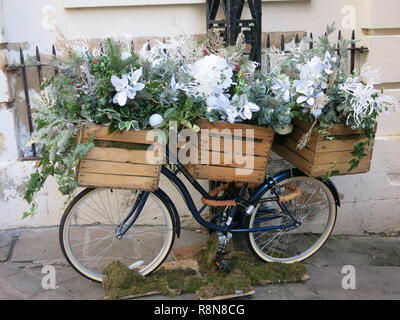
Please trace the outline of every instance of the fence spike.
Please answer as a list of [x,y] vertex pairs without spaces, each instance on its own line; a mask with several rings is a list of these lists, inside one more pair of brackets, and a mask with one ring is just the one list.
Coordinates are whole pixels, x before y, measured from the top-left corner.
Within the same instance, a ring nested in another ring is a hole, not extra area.
[[341,57],[341,43],[342,35],[341,30],[339,30],[338,35],[337,49],[336,50],[339,57]]
[[[55,46],[53,43],[52,48],[52,53],[55,58],[57,55]],[[54,74],[57,75],[58,73],[58,68],[56,65],[54,68]]]
[[147,50],[150,51],[151,49],[150,40],[148,40],[147,43]]
[[295,37],[295,43],[297,47],[300,43],[299,35],[297,33]]
[[266,47],[268,50],[271,46],[270,34],[268,34],[266,43]]
[[353,30],[352,33],[351,53],[350,66],[350,73],[352,74],[354,72],[355,68],[355,53],[356,49],[355,38],[356,40],[355,34],[355,30]]
[[282,34],[281,39],[281,51],[285,51],[285,39],[284,34]]
[[309,46],[310,49],[313,49],[314,45],[313,40],[313,33],[310,33],[310,38],[311,40]]
[[38,71],[38,73],[39,87],[42,81],[43,81],[43,77],[42,70],[40,54],[38,46],[36,46],[36,57],[38,64],[37,69]]
[[[166,53],[167,53],[167,50],[164,46],[163,52]],[[163,39],[163,43],[165,46],[166,42],[165,38],[163,38]]]
[[[24,89],[25,101],[26,102],[27,114],[28,121],[29,133],[32,134],[34,129],[33,130],[33,125],[31,109],[29,94],[28,85],[24,55],[22,49],[22,47],[20,47],[20,56],[21,70]],[[33,157],[36,157],[37,155],[36,149],[36,145],[32,144],[31,148]]]

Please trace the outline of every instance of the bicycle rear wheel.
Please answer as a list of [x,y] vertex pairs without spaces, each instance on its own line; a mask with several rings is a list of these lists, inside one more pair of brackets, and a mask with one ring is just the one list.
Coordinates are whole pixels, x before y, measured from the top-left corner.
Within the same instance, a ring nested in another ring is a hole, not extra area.
[[135,266],[141,275],[147,275],[157,269],[167,257],[173,245],[175,237],[174,222],[172,213],[161,197],[155,192],[151,192],[138,218],[122,238],[118,239],[116,235],[119,224],[125,218],[135,202],[140,191],[121,189],[92,189],[88,188],[81,192],[71,203],[66,210],[61,221],[59,235],[62,250],[67,260],[76,271],[88,279],[98,282],[103,280],[103,269],[113,261],[119,261],[131,268]]
[[[283,185],[288,183],[295,186],[299,186],[302,192],[301,196],[285,204],[295,218],[301,222],[300,226],[296,227],[265,231],[248,233],[247,236],[248,245],[256,255],[265,261],[270,262],[292,263],[303,261],[311,256],[320,249],[330,236],[335,224],[337,212],[337,206],[333,195],[329,188],[320,180],[304,176],[297,176],[283,179],[277,183],[284,189]],[[289,225],[292,221],[285,212],[284,213],[276,202],[267,202],[257,206],[253,213],[248,219],[248,228],[252,228],[268,226]],[[274,197],[270,189],[261,198]]]

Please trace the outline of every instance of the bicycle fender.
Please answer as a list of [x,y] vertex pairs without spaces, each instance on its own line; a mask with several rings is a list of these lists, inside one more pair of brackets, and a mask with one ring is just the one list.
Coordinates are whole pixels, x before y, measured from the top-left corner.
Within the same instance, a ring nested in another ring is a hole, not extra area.
[[174,219],[174,227],[176,234],[177,237],[180,238],[180,229],[181,225],[180,222],[180,218],[177,210],[175,205],[167,194],[160,188],[156,189],[158,190],[152,191],[162,198],[169,207],[170,210],[172,211]]
[[[300,170],[296,168],[292,168],[294,169],[289,169],[278,173],[274,179],[277,180],[284,178],[286,178],[298,176],[307,176],[305,173]],[[339,207],[341,206],[340,198],[339,194],[335,185],[331,179],[324,179],[320,178],[318,179],[322,182],[329,188],[333,195],[335,200],[336,205]]]

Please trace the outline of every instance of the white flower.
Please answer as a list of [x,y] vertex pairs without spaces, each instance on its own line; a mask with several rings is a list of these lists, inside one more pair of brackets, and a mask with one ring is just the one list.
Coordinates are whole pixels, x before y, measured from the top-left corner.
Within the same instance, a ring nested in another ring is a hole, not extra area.
[[111,77],[111,81],[117,92],[113,99],[113,103],[118,104],[123,107],[126,103],[128,98],[130,99],[134,99],[136,95],[137,91],[141,91],[145,86],[143,83],[137,83],[142,74],[142,69],[139,69],[129,75],[123,75],[121,79],[114,75]]
[[132,70],[130,75],[127,75],[127,76],[131,83],[131,85],[135,91],[140,91],[146,86],[142,83],[138,83],[139,80],[142,75],[142,68],[139,69],[133,72],[133,70]]
[[222,94],[218,94],[220,95],[216,95],[210,96],[208,97],[206,102],[207,104],[207,112],[209,112],[213,110],[216,110],[224,112],[229,109],[232,106],[228,97]]
[[238,116],[239,116],[239,112],[236,110],[238,109],[233,106],[230,107],[230,108],[226,110],[226,120],[231,123],[235,123]]
[[252,114],[253,112],[257,112],[261,109],[257,105],[251,102],[249,102],[247,96],[244,94],[240,96],[239,101],[239,109],[240,107],[239,115],[240,115],[242,119],[247,120],[245,119],[249,120],[252,119]]
[[323,60],[317,56],[314,57],[309,61],[305,64],[296,66],[300,72],[300,80],[303,82],[312,81],[315,88],[319,87],[322,89],[326,89],[328,86],[328,77],[334,73],[333,67],[333,63],[335,63],[337,59],[336,57],[332,57],[328,50],[325,54],[325,59]]
[[171,81],[170,86],[173,93],[174,94],[176,94],[178,90],[179,90],[184,86],[181,84],[176,82],[174,74],[171,79]]
[[257,112],[261,109],[255,103],[249,102],[247,97],[245,94],[241,95],[234,95],[231,102],[228,96],[221,94],[217,95],[214,95],[207,98],[207,111],[209,112],[213,110],[217,111],[221,114],[221,118],[228,121],[228,122],[233,123],[244,120],[248,120],[252,119],[253,112]]
[[295,84],[296,88],[296,92],[301,94],[300,95],[296,101],[299,104],[303,104],[305,103],[310,106],[314,106],[313,105],[315,101],[315,88],[312,86],[314,85],[313,81],[303,81],[295,80],[294,84]]
[[238,119],[239,113],[238,108],[232,104],[228,97],[228,96],[221,94],[213,96],[209,96],[207,99],[207,111],[209,112],[213,110],[217,111],[221,114],[221,118],[228,121],[228,122],[232,123],[236,122],[237,117]]
[[287,76],[283,76],[280,78],[275,78],[273,82],[273,86],[271,88],[272,91],[278,99],[283,99],[284,102],[289,102],[289,101],[291,97],[291,88],[292,88],[289,77]]
[[128,51],[124,51],[126,52],[122,52],[121,55],[121,60],[125,61],[126,60],[132,57],[132,54]]
[[232,82],[233,71],[231,67],[224,58],[214,55],[208,55],[188,66],[189,74],[193,77],[194,81],[186,87],[187,91],[195,96],[199,96],[208,97],[212,95],[216,95],[221,94],[232,85],[233,81]]

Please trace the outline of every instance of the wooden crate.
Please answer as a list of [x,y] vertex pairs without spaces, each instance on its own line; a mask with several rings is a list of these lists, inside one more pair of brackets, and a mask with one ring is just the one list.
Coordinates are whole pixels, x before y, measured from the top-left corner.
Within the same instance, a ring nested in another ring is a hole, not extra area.
[[350,167],[349,162],[355,158],[352,154],[355,143],[363,141],[361,137],[361,132],[342,125],[336,125],[331,128],[327,136],[335,136],[335,140],[327,140],[325,135],[319,134],[315,128],[306,146],[301,150],[297,148],[298,142],[302,137],[309,130],[311,125],[295,119],[293,132],[286,136],[280,136],[275,139],[272,150],[296,167],[308,175],[314,177],[321,177],[332,171],[339,171],[340,175],[361,173],[365,173],[369,171],[372,154],[372,150],[366,152],[368,156],[361,160],[359,166],[351,171],[347,171]]
[[[263,183],[265,179],[265,172],[274,134],[273,129],[256,126],[235,123],[231,124],[226,122],[211,123],[203,119],[198,122],[201,131],[199,134],[199,141],[198,164],[190,164],[186,166],[187,170],[197,179],[201,179],[230,182],[231,181],[255,183]],[[250,135],[246,136],[246,129],[252,129],[254,133],[253,137]],[[209,130],[207,135],[205,129]],[[242,159],[237,158],[238,154]]]
[[[131,131],[109,134],[107,126],[87,125],[82,125],[78,131],[77,139],[78,143],[87,141],[90,135],[93,135],[95,145],[81,161],[77,167],[77,179],[79,186],[86,187],[94,187],[117,188],[146,190],[150,191],[158,188],[159,179],[161,170],[161,164],[149,164],[146,158],[146,149],[152,144],[154,144],[154,136],[146,130],[138,131]],[[117,147],[112,146],[116,143]],[[125,148],[120,147],[122,144]]]

